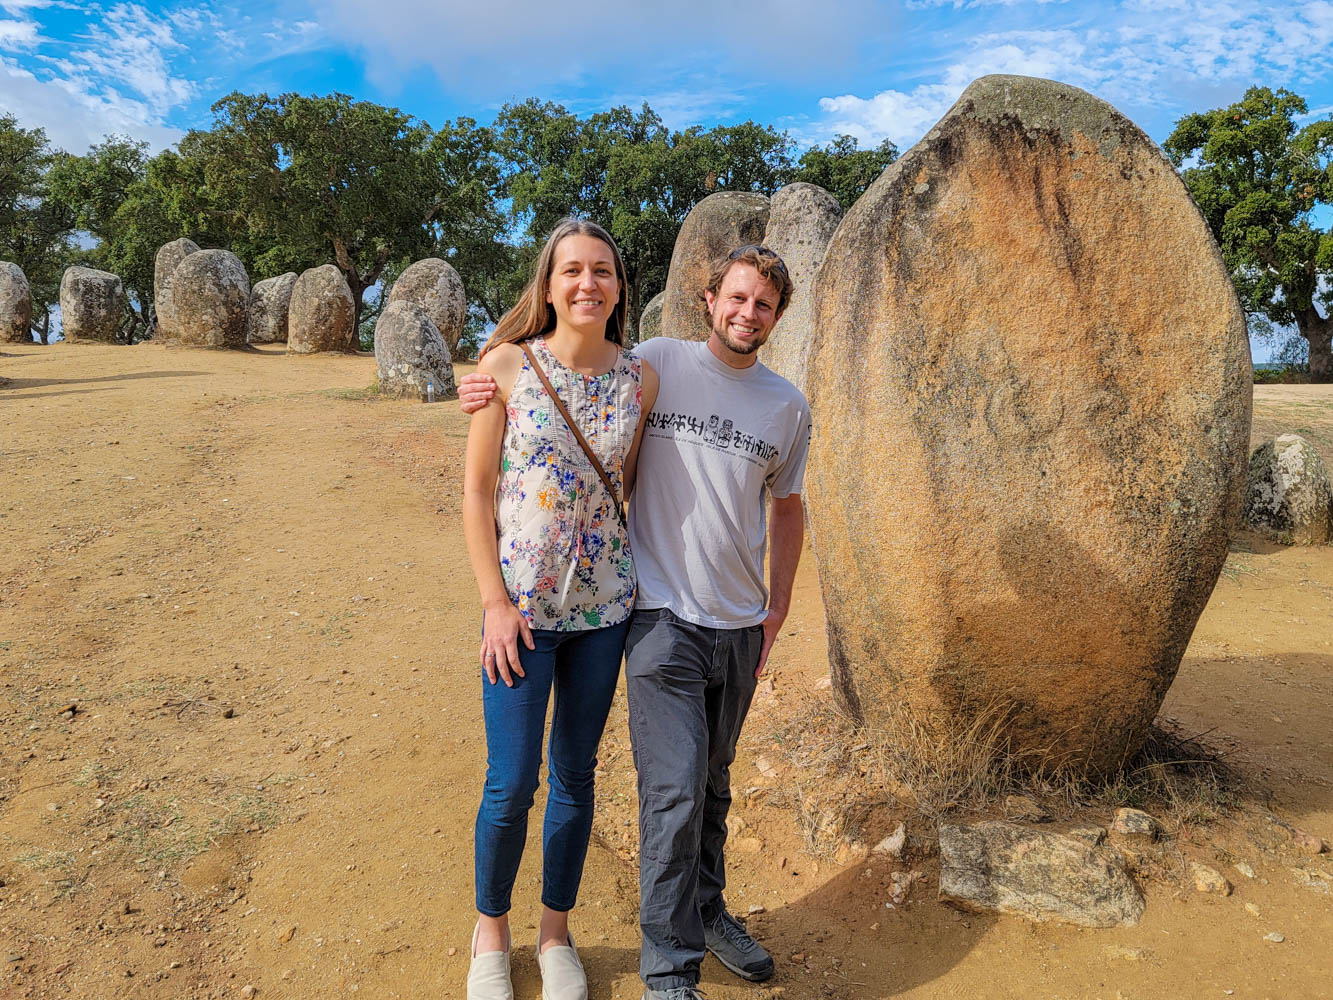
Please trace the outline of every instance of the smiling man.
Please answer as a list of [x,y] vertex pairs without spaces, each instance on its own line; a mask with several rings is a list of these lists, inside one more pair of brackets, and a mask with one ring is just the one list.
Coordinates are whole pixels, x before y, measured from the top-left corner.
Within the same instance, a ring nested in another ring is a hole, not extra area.
[[[659,392],[645,426],[628,521],[639,587],[625,651],[630,733],[638,776],[643,1000],[694,1000],[706,950],[743,979],[759,982],[773,976],[773,959],[726,910],[724,899],[726,820],[731,801],[729,770],[755,687],[788,611],[805,528],[800,493],[810,438],[810,413],[802,393],[756,359],[792,294],[792,282],[782,260],[768,248],[747,245],[715,264],[703,296],[712,330],[706,343],[656,338],[634,349],[659,375]],[[472,375],[460,382],[460,398],[469,413],[490,396],[486,379]],[[770,558],[768,587],[763,578],[765,547]]]

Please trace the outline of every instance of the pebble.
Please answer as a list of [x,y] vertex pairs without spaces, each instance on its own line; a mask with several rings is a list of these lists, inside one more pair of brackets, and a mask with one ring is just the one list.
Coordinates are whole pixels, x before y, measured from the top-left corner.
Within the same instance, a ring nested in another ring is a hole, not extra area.
[[280,932],[278,936],[280,942],[287,943],[291,941],[296,932],[297,928],[295,925],[291,925]]
[[906,845],[907,836],[904,823],[899,823],[895,830],[888,836],[875,845],[872,853],[890,856],[894,858],[901,858]]
[[1243,861],[1235,863],[1234,868],[1244,876],[1252,879],[1256,877],[1255,869],[1246,862]]
[[1160,823],[1152,816],[1140,810],[1129,808],[1120,808],[1116,812],[1110,828],[1112,832],[1123,835],[1143,837],[1149,839],[1156,839],[1161,829]]
[[1050,813],[1027,796],[1009,795],[1004,799],[1004,810],[1006,819],[1013,821],[1022,821],[1038,823],[1050,821]]
[[1199,863],[1190,863],[1190,869],[1197,891],[1225,896],[1231,895],[1232,887],[1229,881],[1219,872],[1215,869]]
[[750,915],[754,915],[766,913],[765,907],[758,904],[753,904],[749,906],[747,913]]
[[1264,936],[1264,940],[1273,943],[1282,943],[1285,941],[1285,937],[1281,933],[1275,932],[1271,932]]
[[453,957],[457,952],[457,947],[450,947],[447,952],[448,956]]
[[222,708],[221,717],[225,719],[233,718],[235,714],[234,708],[230,707]]
[[1303,831],[1296,829],[1291,831],[1291,838],[1297,847],[1306,852],[1315,855],[1322,853],[1327,848],[1321,838]]
[[248,999],[253,997],[258,993],[258,989],[254,985],[248,984],[241,988],[241,996]]
[[1245,910],[1253,916],[1258,918],[1261,914],[1261,911],[1257,905],[1251,902],[1244,903]]
[[795,963],[801,963],[805,961],[806,957],[805,953],[793,953],[791,956],[791,961]]

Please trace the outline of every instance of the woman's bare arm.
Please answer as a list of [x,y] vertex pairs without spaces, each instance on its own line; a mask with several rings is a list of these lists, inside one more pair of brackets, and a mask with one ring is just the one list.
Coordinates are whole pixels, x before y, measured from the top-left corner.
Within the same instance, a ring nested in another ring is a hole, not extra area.
[[655,403],[659,387],[658,373],[645,361],[641,361],[641,413],[635,436],[625,460],[622,477],[623,481],[624,499],[628,500],[633,490],[637,474],[638,458],[648,415]]

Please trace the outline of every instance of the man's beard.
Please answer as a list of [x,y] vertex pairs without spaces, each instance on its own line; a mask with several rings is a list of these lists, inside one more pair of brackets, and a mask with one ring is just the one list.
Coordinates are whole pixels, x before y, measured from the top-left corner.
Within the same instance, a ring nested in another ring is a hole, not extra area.
[[746,355],[754,353],[766,341],[767,337],[762,339],[756,338],[748,342],[738,341],[733,338],[729,331],[727,321],[719,320],[713,323],[713,331],[724,345],[735,354]]

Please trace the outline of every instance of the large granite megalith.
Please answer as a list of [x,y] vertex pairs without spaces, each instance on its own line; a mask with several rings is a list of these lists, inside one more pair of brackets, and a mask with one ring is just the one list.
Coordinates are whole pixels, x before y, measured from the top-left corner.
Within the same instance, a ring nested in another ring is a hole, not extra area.
[[714,261],[740,246],[762,243],[769,215],[769,199],[761,194],[745,192],[718,192],[703,199],[688,213],[675,242],[662,306],[661,331],[666,336],[688,340],[707,340],[711,330],[701,297]]
[[1265,442],[1254,450],[1249,459],[1243,519],[1248,527],[1284,544],[1325,544],[1333,540],[1333,490],[1328,471],[1314,446],[1298,434],[1287,433]]
[[405,269],[393,285],[388,298],[390,304],[401,301],[414,303],[424,309],[446,344],[449,358],[453,357],[463,333],[467,309],[466,297],[462,280],[453,266],[440,258],[427,258],[415,262]]
[[1034,765],[1113,770],[1141,745],[1221,568],[1244,490],[1251,404],[1251,367],[1243,317],[1219,252],[1181,180],[1153,142],[1112,107],[1073,87],[1031,78],[993,75],[974,82],[937,126],[882,175],[848,212],[828,247],[818,280],[815,332],[805,380],[815,426],[805,491],[826,610],[833,686],[843,706],[873,726],[903,705],[917,721],[947,734],[982,718],[1003,718],[1008,745]]
[[121,279],[113,273],[82,266],[70,266],[63,274],[59,291],[59,299],[61,310],[62,336],[69,341],[83,340],[109,342],[115,342],[123,318],[126,302]]
[[643,308],[640,314],[637,331],[638,342],[642,342],[660,336],[662,331],[662,311],[665,292],[654,295]]
[[30,287],[25,274],[18,264],[0,260],[0,343],[32,343],[31,322],[33,305]]
[[155,257],[154,274],[154,301],[157,323],[154,338],[159,341],[172,341],[176,335],[173,325],[172,300],[173,277],[177,267],[190,255],[199,252],[200,248],[189,238],[179,238],[160,247]]
[[193,347],[224,348],[245,346],[247,309],[250,293],[249,277],[243,264],[232,252],[220,249],[207,249],[188,255],[176,268],[171,277],[171,338],[180,344]]
[[389,302],[379,317],[375,328],[374,351],[377,363],[380,394],[389,396],[418,395],[425,390],[427,383],[433,384],[436,399],[455,397],[457,392],[449,349],[426,309],[414,302],[401,300]]
[[830,239],[841,221],[843,212],[836,198],[822,187],[807,183],[793,183],[780,189],[772,196],[764,244],[782,257],[795,286],[792,298],[762,351],[762,362],[804,392],[806,363],[814,324],[815,280]]
[[355,309],[353,297],[344,276],[334,264],[326,264],[304,271],[296,280],[290,298],[288,318],[288,352],[301,354],[331,351],[346,351],[352,347]]
[[248,305],[246,339],[250,344],[286,342],[288,335],[288,323],[290,300],[297,277],[296,272],[288,272],[276,277],[262,280],[253,284]]

